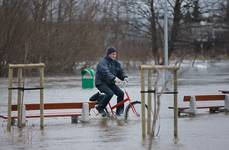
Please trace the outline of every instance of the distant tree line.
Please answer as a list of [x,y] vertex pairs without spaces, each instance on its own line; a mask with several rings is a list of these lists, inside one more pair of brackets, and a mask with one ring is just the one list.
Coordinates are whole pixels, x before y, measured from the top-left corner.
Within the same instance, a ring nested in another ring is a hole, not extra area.
[[[120,55],[121,59],[127,62],[130,60],[139,60],[141,61],[154,60],[155,64],[162,63],[163,49],[163,36],[164,0],[64,0],[0,0],[0,76],[7,75],[7,65],[10,63],[34,63],[43,62],[47,65],[46,70],[48,73],[71,72],[72,68],[76,62],[87,61],[96,61],[103,55],[107,46],[116,46],[120,51]],[[199,57],[206,58],[218,58],[218,56],[228,57],[229,29],[229,0],[211,0],[211,2],[204,0],[168,0],[169,10],[169,55],[170,59]]]

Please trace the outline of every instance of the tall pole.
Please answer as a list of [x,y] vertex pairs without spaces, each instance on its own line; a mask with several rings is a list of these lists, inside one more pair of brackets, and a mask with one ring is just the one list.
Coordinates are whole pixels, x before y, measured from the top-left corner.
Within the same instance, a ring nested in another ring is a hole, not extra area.
[[164,65],[168,65],[168,9],[167,0],[164,0]]
[[[167,66],[168,64],[168,9],[167,0],[164,0],[164,63],[163,65]],[[168,72],[166,69],[163,73],[163,79],[164,77],[163,86],[166,86],[166,84],[168,77]],[[166,88],[165,88],[166,90],[168,89]]]

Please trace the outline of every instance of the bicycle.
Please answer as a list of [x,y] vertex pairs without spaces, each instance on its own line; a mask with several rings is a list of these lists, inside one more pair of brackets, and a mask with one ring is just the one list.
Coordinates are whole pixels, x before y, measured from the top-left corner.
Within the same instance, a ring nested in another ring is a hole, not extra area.
[[[127,97],[123,99],[123,100],[112,106],[110,101],[109,103],[105,110],[108,115],[108,117],[113,118],[117,118],[116,114],[114,110],[115,109],[119,106],[126,103],[127,102],[129,102],[127,106],[125,107],[124,112],[124,119],[127,120],[140,120],[141,118],[141,101],[132,101],[126,89],[124,84],[122,88],[124,92],[124,97]],[[90,99],[97,96],[101,96],[102,94],[98,92],[98,93],[95,94],[89,99],[92,101],[96,101],[92,99]],[[96,115],[100,114],[97,111],[93,110]],[[147,109],[147,105],[145,105],[146,110]],[[108,107],[110,111],[108,111],[107,107]]]

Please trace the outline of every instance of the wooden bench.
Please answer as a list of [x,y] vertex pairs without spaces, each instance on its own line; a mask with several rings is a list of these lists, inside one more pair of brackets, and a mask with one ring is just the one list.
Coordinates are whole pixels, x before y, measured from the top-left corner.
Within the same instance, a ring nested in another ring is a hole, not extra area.
[[[72,123],[76,123],[78,121],[78,117],[81,116],[81,111],[75,111],[76,109],[82,109],[83,105],[83,102],[71,102],[67,103],[45,103],[44,106],[44,117],[65,117],[70,116],[72,120]],[[35,104],[25,104],[26,116],[24,117],[29,118],[36,118],[40,117],[40,113],[38,112],[31,112],[34,111],[40,110],[40,104],[38,103]],[[12,123],[16,122],[15,121],[16,118],[17,120],[17,115],[13,114],[13,112],[16,112],[17,110],[17,105],[12,105],[11,107],[12,111],[12,117],[11,115]],[[88,102],[89,106],[89,109],[94,108],[96,103],[94,102]],[[0,118],[7,119],[8,119],[8,116],[6,115],[0,115]],[[70,112],[69,111],[70,109],[74,111]],[[64,110],[64,113],[63,111],[61,112],[60,110]],[[49,110],[51,112],[46,112]],[[67,113],[66,110],[68,110],[68,111]]]
[[[226,107],[222,104],[211,104],[211,102],[221,101],[225,101],[226,95],[197,95],[193,96],[193,98],[192,100],[192,96],[184,96],[183,101],[186,105],[187,103],[185,102],[189,102],[189,106],[178,106],[178,116],[181,116],[181,113],[185,113],[194,114],[192,111],[188,111],[194,106],[191,106],[191,104],[192,102],[195,106],[194,110],[195,109],[209,109],[209,112],[212,113],[222,110],[221,108],[222,108]],[[175,108],[170,106],[169,109],[173,109]],[[202,102],[204,102],[204,104],[199,104]],[[209,103],[206,103],[207,102]]]

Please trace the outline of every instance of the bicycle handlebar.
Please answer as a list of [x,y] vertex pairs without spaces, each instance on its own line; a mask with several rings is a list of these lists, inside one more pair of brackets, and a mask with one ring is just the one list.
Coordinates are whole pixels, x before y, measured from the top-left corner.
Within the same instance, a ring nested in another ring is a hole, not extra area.
[[119,82],[118,86],[119,84],[120,87],[121,88],[125,91],[126,86],[127,88],[127,83],[124,81],[120,82]]

